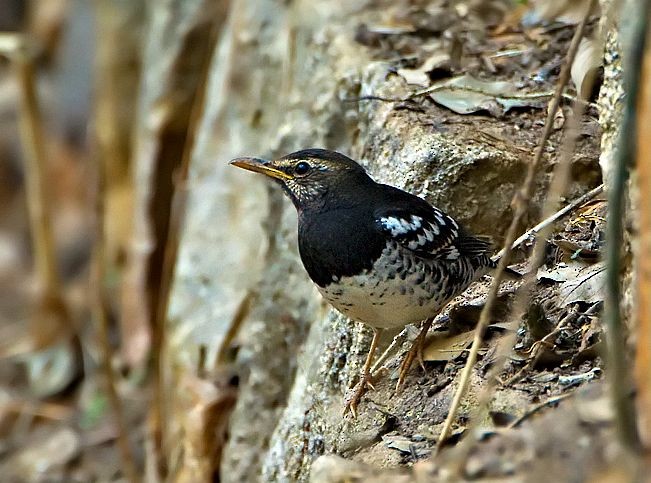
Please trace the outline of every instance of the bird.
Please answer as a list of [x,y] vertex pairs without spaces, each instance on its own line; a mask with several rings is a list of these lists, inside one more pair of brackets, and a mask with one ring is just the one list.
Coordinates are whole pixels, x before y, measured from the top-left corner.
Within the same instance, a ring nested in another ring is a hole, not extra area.
[[263,174],[277,182],[296,208],[298,215],[298,249],[304,268],[325,300],[348,318],[369,326],[373,331],[373,338],[359,381],[346,401],[344,412],[349,411],[356,417],[358,404],[368,387],[372,387],[371,368],[382,330],[423,322],[421,332],[400,365],[398,387],[402,384],[414,359],[418,357],[422,366],[422,351],[425,337],[434,319],[451,299],[463,292],[471,283],[496,267],[497,262],[491,258],[491,244],[489,238],[474,235],[452,217],[420,197],[395,187],[374,181],[360,164],[343,154],[334,151],[313,148],[301,150],[273,160],[250,157],[242,157],[231,160],[231,165],[250,171]]

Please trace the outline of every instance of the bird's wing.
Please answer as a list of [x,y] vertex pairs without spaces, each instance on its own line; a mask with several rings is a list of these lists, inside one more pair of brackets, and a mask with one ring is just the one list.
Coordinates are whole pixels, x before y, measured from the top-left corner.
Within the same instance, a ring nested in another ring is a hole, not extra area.
[[394,240],[404,247],[423,256],[434,258],[453,260],[462,255],[472,258],[487,254],[490,250],[490,243],[487,239],[470,235],[451,217],[436,208],[427,206],[427,209],[410,210],[405,207],[376,211],[376,227],[387,239]]

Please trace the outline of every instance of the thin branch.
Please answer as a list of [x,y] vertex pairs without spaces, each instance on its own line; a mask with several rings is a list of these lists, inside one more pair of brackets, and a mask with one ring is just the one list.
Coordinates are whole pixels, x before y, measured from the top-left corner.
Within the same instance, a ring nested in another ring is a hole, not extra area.
[[409,95],[405,100],[410,100],[414,98],[444,90],[473,93],[491,97],[497,97],[506,99],[525,100],[532,100],[550,98],[555,94],[555,92],[523,93],[524,94],[510,93],[512,94],[503,93],[497,94],[493,92],[489,92],[479,88],[466,86],[450,85],[448,80],[443,82],[415,92]]
[[241,301],[235,313],[228,326],[228,329],[224,337],[218,346],[217,353],[215,360],[215,368],[216,368],[227,363],[227,352],[233,341],[238,334],[243,323],[249,315],[251,307],[258,294],[253,290],[249,290]]
[[[504,245],[503,255],[500,259],[490,288],[486,303],[482,311],[475,333],[472,346],[464,368],[461,374],[459,384],[437,443],[436,452],[440,449],[450,434],[458,409],[468,387],[472,370],[476,362],[479,349],[495,303],[505,268],[508,264],[518,228],[530,202],[536,173],[544,153],[546,144],[553,130],[554,118],[560,104],[563,91],[569,79],[572,62],[575,57],[588,19],[587,15],[576,30],[568,51],[565,63],[561,71],[557,85],[549,106],[545,125],[541,139],[535,153],[534,158],[528,168],[527,174],[522,188],[514,197],[515,212],[507,233]],[[592,0],[593,4],[597,0]]]
[[19,86],[20,94],[20,131],[24,153],[26,187],[36,273],[42,285],[43,294],[46,299],[63,303],[54,247],[49,206],[50,200],[45,180],[46,170],[45,137],[43,131],[43,125],[37,90],[33,61],[29,45],[21,34],[12,35],[6,34],[1,37],[2,52],[11,60]]
[[647,451],[651,451],[651,144],[649,140],[651,136],[651,46],[647,39],[642,76],[640,83],[641,92],[637,110],[639,130],[637,137],[638,141],[637,160],[637,191],[639,198],[639,213],[638,250],[636,254],[637,296],[637,345],[635,371],[640,437]]
[[104,163],[98,163],[97,174],[97,185],[95,213],[96,233],[92,262],[92,276],[91,285],[94,289],[94,297],[92,301],[92,311],[97,324],[98,338],[98,344],[101,350],[100,365],[105,378],[106,390],[117,429],[117,445],[121,455],[124,474],[128,481],[135,483],[140,481],[139,474],[128,436],[127,425],[120,396],[117,389],[117,381],[111,365],[114,353],[109,338],[109,305],[106,284],[106,267],[107,263],[106,254],[106,175]]
[[166,341],[166,324],[172,284],[174,279],[181,232],[184,223],[187,200],[187,181],[198,125],[203,115],[211,63],[217,43],[217,36],[221,26],[221,21],[214,21],[209,34],[210,45],[203,63],[191,108],[183,154],[175,182],[170,209],[169,221],[164,249],[162,270],[157,305],[151,308],[155,313],[152,341],[153,397],[151,408],[151,431],[153,439],[156,464],[160,478],[165,480],[167,471],[164,459],[166,436],[163,431],[166,427],[167,413],[165,405],[165,388],[164,353]]
[[95,289],[95,299],[93,303],[93,313],[98,326],[98,343],[101,350],[101,368],[105,378],[107,394],[117,429],[117,443],[121,456],[125,476],[130,482],[135,483],[140,481],[139,475],[129,440],[127,427],[122,404],[117,388],[117,382],[111,364],[113,357],[113,352],[109,338],[109,311],[105,284],[106,274],[104,204],[103,173],[98,175],[100,185],[97,194],[96,220],[98,233],[96,238],[93,258],[94,278],[92,285]]
[[512,93],[511,94],[503,93],[498,94],[485,91],[478,88],[465,86],[451,85],[446,81],[412,93],[404,97],[398,98],[392,98],[373,95],[369,95],[352,98],[348,98],[343,101],[348,102],[357,102],[371,100],[375,100],[385,102],[406,102],[414,99],[414,98],[444,90],[459,92],[466,92],[474,94],[479,94],[491,97],[497,97],[505,99],[524,100],[534,100],[538,99],[542,100],[553,96],[553,92],[527,93],[522,94]]
[[508,425],[508,429],[512,429],[520,425],[524,421],[537,412],[546,407],[556,404],[561,401],[573,395],[574,392],[567,393],[552,397],[538,404],[532,408],[515,420]]
[[[514,241],[511,247],[512,250],[516,248],[529,239],[533,235],[537,234],[547,227],[551,225],[587,202],[593,199],[604,191],[604,185],[603,183],[595,188],[577,198],[553,214],[549,216],[532,228],[528,230]],[[503,248],[494,258],[500,258],[505,253]]]
[[636,427],[635,407],[630,394],[631,385],[629,375],[630,370],[626,358],[626,346],[620,306],[621,294],[621,285],[622,253],[626,192],[626,187],[630,168],[634,163],[637,144],[636,106],[638,102],[640,89],[639,83],[642,69],[648,24],[651,8],[651,0],[640,0],[637,15],[630,15],[633,23],[630,50],[625,58],[624,81],[626,96],[618,145],[614,155],[612,177],[608,200],[609,204],[606,233],[606,257],[607,267],[605,309],[607,351],[607,364],[610,383],[610,393],[616,417],[618,435],[621,443],[624,447],[634,451],[639,449],[640,443]]

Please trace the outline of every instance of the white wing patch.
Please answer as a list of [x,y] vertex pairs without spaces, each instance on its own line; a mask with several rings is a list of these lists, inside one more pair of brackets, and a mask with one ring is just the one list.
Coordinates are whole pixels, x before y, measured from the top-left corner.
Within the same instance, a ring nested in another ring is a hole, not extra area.
[[424,218],[422,216],[407,214],[403,216],[399,214],[388,214],[378,218],[378,224],[381,230],[388,234],[401,244],[410,250],[415,251],[429,253],[433,255],[439,255],[450,260],[457,259],[460,255],[458,248],[453,245],[458,236],[459,226],[456,221],[434,207],[432,217]]
[[435,237],[441,235],[441,228],[446,228],[446,221],[438,211],[434,214],[437,223],[425,222],[421,216],[411,215],[409,219],[392,216],[381,217],[380,222],[384,229],[390,232],[393,237],[414,238],[407,242],[408,248],[412,250],[420,249],[434,241]]
[[390,216],[380,218],[380,222],[386,230],[390,231],[392,236],[404,235],[415,231],[421,228],[423,219],[413,214],[409,220]]

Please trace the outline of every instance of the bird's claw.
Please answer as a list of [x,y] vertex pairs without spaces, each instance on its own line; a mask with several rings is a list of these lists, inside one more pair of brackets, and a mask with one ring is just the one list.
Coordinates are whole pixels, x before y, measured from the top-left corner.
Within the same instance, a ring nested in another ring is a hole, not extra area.
[[399,375],[395,390],[396,394],[400,394],[409,370],[415,358],[424,372],[426,372],[423,354],[427,332],[431,323],[427,323],[423,328],[423,329],[414,342],[402,361],[399,368]]
[[344,413],[345,416],[349,411],[353,418],[357,418],[357,408],[362,396],[366,393],[367,389],[376,390],[372,384],[372,379],[370,374],[365,374],[355,386],[348,390],[345,398]]
[[415,357],[414,350],[414,346],[406,353],[400,365],[399,370],[399,375],[395,390],[396,394],[400,394],[406,378],[408,372]]

